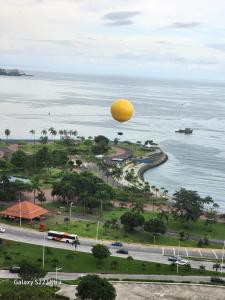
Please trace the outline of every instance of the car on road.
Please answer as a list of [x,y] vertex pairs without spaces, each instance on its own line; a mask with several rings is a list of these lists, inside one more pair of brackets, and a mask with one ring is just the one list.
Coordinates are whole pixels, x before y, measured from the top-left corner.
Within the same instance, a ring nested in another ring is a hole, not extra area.
[[9,272],[12,273],[19,273],[20,271],[20,267],[18,266],[12,266],[9,268]]
[[121,254],[128,254],[128,251],[124,249],[119,249],[121,250],[117,250],[116,253]]
[[0,232],[3,233],[5,232],[5,228],[1,227],[0,228]]
[[175,264],[182,265],[180,266],[184,266],[188,265],[188,261],[184,259],[180,259],[176,261]]
[[170,258],[169,256],[168,261],[173,262],[175,262],[179,260],[180,258],[181,260],[181,258],[173,256],[171,257]]
[[110,245],[112,246],[117,247],[123,247],[123,244],[120,242],[114,242]]
[[218,283],[225,283],[225,282],[222,278],[218,277],[211,277],[211,282]]

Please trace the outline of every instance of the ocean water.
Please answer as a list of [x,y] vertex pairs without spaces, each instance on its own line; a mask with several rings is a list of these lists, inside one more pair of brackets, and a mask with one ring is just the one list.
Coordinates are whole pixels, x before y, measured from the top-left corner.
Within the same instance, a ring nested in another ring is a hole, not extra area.
[[[161,166],[146,172],[145,177],[151,184],[168,189],[171,194],[182,186],[197,191],[203,195],[211,195],[220,206],[221,210],[225,211],[225,84],[221,83],[181,81],[92,76],[34,72],[34,77],[0,77],[0,135],[4,138],[4,129],[8,127],[11,131],[11,138],[31,138],[29,131],[34,128],[38,137],[42,130],[53,126],[56,129],[77,130],[79,135],[92,136],[103,134],[112,138],[117,137],[117,131],[123,131],[123,139],[134,141],[152,139],[159,144],[169,157],[168,162]],[[131,121],[121,124],[112,120],[110,113],[110,106],[113,100],[121,97],[128,98],[134,103],[135,113]],[[194,130],[192,135],[175,134],[175,130],[191,126]]]

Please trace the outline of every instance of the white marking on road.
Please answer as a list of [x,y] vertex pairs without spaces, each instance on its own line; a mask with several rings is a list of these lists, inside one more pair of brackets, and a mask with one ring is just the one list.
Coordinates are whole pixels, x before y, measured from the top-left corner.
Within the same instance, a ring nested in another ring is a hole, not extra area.
[[164,248],[162,246],[162,254],[164,257]]
[[218,258],[218,257],[215,251],[213,249],[212,251],[213,253],[216,258],[217,260]]
[[176,253],[174,247],[173,250],[173,255],[176,256]]
[[202,253],[200,249],[198,249],[198,251],[201,257],[203,257]]
[[187,249],[185,247],[186,257],[189,257]]

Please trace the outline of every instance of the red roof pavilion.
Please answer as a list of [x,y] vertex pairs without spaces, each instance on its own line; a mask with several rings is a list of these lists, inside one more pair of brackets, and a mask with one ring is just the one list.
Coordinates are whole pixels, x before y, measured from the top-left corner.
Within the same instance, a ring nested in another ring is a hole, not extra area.
[[29,201],[22,201],[20,204],[19,202],[4,210],[0,211],[0,214],[6,216],[19,218],[31,220],[35,218],[45,214],[49,211]]

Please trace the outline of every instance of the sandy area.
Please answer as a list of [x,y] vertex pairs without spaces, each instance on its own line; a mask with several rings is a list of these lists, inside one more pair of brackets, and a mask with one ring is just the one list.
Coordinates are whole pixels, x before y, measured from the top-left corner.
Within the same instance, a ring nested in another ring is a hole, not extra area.
[[179,285],[143,284],[118,283],[117,283],[115,285],[117,292],[117,296],[116,300],[123,300],[127,299],[132,300],[225,300],[225,288],[221,287],[217,287],[199,286],[191,285],[187,286],[183,285]]

